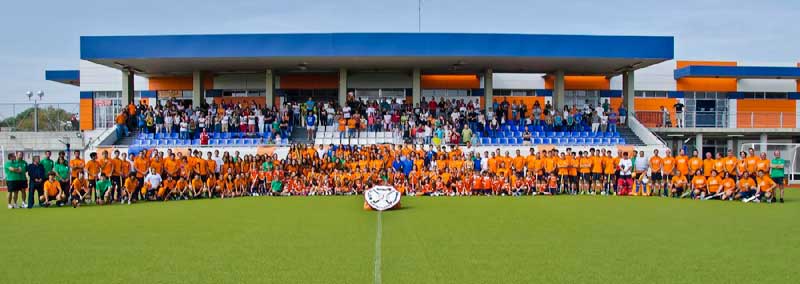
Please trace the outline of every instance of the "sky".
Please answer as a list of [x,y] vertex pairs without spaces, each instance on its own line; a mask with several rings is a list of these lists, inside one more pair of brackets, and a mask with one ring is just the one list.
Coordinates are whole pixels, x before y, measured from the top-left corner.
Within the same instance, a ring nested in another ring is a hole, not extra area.
[[[28,102],[25,92],[42,90],[46,93],[44,101],[54,103],[78,103],[79,88],[44,80],[44,70],[79,69],[79,37],[83,35],[143,35],[176,34],[376,32],[418,32],[418,0],[346,0],[326,1],[284,0],[238,1],[176,0],[88,1],[84,0],[58,1],[25,0],[21,1],[7,1],[0,12],[0,33],[5,39],[0,46],[0,103]],[[756,62],[774,62],[785,65],[800,62],[800,0],[739,1],[735,0],[652,1],[590,0],[572,1],[500,0],[426,0],[422,4],[422,32],[503,33],[675,36],[675,59],[726,60]]]

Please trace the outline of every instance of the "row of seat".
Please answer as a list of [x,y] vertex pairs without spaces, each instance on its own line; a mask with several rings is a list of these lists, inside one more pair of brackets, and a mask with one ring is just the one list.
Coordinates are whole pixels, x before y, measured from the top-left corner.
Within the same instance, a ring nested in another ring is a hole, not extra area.
[[[621,135],[617,132],[593,132],[589,131],[573,132],[560,132],[539,131],[535,132],[530,132],[532,138],[619,138]],[[486,137],[489,138],[522,138],[525,132],[517,131],[499,131],[494,133],[494,137]],[[474,134],[479,137],[484,136],[479,131]]]
[[[201,139],[136,139],[132,145],[135,146],[194,146],[201,145],[200,140]],[[209,139],[208,145],[233,146],[246,145],[265,145],[274,143],[274,141],[261,138],[229,138],[225,139],[219,138],[221,139]],[[288,138],[282,138],[279,144],[288,144],[289,142]]]
[[[222,133],[216,132],[212,133],[208,133],[210,138],[219,139],[251,138],[267,138],[271,137],[271,132],[248,133],[238,132],[224,132]],[[137,139],[145,140],[146,139],[179,139],[179,133],[161,133],[156,133],[158,134],[150,133],[138,133]],[[199,138],[199,133],[195,133],[193,139]]]
[[[531,138],[531,144],[560,145],[594,145],[598,146],[603,145],[620,145],[625,144],[625,138]],[[479,139],[479,145],[521,145],[525,143],[524,138],[488,138],[484,137]]]
[[379,144],[392,143],[390,144],[402,143],[402,141],[398,141],[398,139],[389,137],[375,138],[366,138],[366,137],[347,139],[349,138],[344,138],[340,139],[338,138],[318,138],[314,140],[314,143],[318,145],[327,145],[331,144],[338,145],[366,145]]

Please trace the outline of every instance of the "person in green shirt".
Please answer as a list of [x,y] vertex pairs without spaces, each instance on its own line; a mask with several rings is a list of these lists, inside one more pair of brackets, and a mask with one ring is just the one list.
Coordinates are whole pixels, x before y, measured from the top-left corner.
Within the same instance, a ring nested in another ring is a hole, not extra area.
[[[61,188],[65,191],[69,189],[70,181],[70,170],[68,166],[67,162],[64,156],[59,156],[56,162],[53,167],[53,170],[56,174],[56,179],[60,182]],[[66,196],[69,197],[69,195]]]
[[271,183],[271,188],[272,194],[273,196],[280,195],[280,194],[282,190],[282,182],[279,178],[275,178]]
[[44,159],[41,159],[40,163],[43,167],[45,171],[45,174],[48,175],[53,171],[54,166],[54,162],[51,158],[51,151],[45,151],[45,155]]
[[[26,165],[23,160],[21,164],[14,153],[9,153],[8,158],[4,165],[4,170],[8,192],[7,197],[8,207],[9,209],[20,208],[25,208],[25,204],[21,203],[17,205],[19,198],[19,193],[24,191],[26,187],[27,179],[25,175],[26,169]],[[25,200],[24,195],[21,200]]]
[[108,196],[107,194],[110,187],[111,189],[111,182],[105,174],[101,173],[100,178],[96,183],[95,188],[96,192],[95,201],[98,205],[102,205],[108,202]]
[[270,170],[272,170],[274,166],[272,161],[268,160],[262,163],[262,172],[272,171]]
[[784,191],[785,165],[785,161],[780,155],[780,151],[774,151],[774,159],[770,161],[771,168],[770,175],[773,181],[778,185],[779,193],[779,202],[784,203]]

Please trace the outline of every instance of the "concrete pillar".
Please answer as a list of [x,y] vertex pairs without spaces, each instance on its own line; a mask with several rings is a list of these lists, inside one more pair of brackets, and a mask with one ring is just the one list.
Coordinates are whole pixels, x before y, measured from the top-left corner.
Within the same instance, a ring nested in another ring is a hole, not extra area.
[[695,140],[696,146],[695,144],[696,149],[702,158],[703,156],[703,134],[701,133],[697,133],[696,136],[696,142]]
[[192,107],[196,108],[200,106],[205,99],[204,88],[203,82],[204,72],[200,71],[193,71],[192,92]]
[[757,154],[760,154],[760,152],[767,152],[768,135],[766,133],[762,133],[760,136],[759,153]]
[[347,100],[347,80],[348,76],[346,68],[340,68],[339,71],[339,81],[338,96],[338,100],[340,107],[342,107],[346,104]]
[[414,107],[418,106],[421,101],[421,69],[419,68],[414,68],[412,74],[412,102],[411,102]]
[[485,110],[488,112],[491,108],[493,104],[493,70],[490,68],[485,70],[484,79],[484,92]]
[[681,139],[678,139],[674,138],[672,139],[671,140],[671,149],[673,153],[679,153]]
[[564,105],[566,104],[565,91],[565,82],[564,78],[565,76],[563,70],[557,70],[554,75],[553,105],[554,109],[559,111],[563,109]]
[[274,105],[274,75],[272,70],[267,68],[266,72],[265,97],[266,102],[265,102],[267,107],[270,108]]
[[634,71],[624,71],[623,74],[623,83],[622,81],[623,93],[622,91],[623,105],[627,108],[628,117],[635,115],[634,99],[635,97],[634,75]]
[[734,138],[732,138],[729,137],[728,141],[727,139],[727,149],[732,150],[733,150],[734,154],[738,153],[737,152],[735,149],[735,143]]
[[122,102],[124,107],[131,103],[134,99],[134,73],[130,70],[122,70]]

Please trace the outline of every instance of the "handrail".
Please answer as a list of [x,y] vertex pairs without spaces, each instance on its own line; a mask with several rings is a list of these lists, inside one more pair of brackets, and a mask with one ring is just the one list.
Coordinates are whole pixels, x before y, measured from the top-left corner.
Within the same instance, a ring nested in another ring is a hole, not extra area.
[[[775,112],[759,111],[743,112],[721,111],[690,111],[683,114],[687,118],[694,118],[684,121],[684,127],[721,127],[744,128],[796,128],[800,126],[796,123],[800,120],[800,113],[792,112]],[[677,127],[677,122],[674,118],[674,113],[670,112],[671,126],[665,126],[662,120],[662,111],[636,111],[636,115],[642,124],[650,128]],[[709,117],[714,117],[714,125],[709,125],[699,124],[697,118],[702,116]]]
[[645,145],[651,146],[655,146],[666,147],[666,142],[656,135],[654,134],[637,119],[635,115],[633,116],[629,116],[627,125],[630,130],[640,138]]

